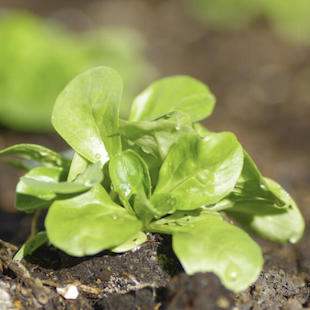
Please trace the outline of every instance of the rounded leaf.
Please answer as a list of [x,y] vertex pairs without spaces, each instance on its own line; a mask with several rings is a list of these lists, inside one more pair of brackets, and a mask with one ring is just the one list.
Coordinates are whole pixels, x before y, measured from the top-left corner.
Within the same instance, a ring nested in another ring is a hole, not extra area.
[[[240,209],[238,201],[236,202],[236,206],[230,209],[225,210],[226,214],[244,228],[262,238],[270,241],[282,243],[297,243],[302,238],[305,227],[305,223],[302,215],[297,205],[290,195],[276,182],[268,178],[264,178],[265,181],[268,187],[278,199],[285,202],[288,207],[286,208],[282,208],[282,212],[266,212],[262,213],[258,211],[258,207],[262,208],[255,201],[247,203],[247,211]],[[275,206],[269,204],[271,202],[265,202],[266,206],[270,209]]]
[[216,217],[211,217],[195,224],[189,225],[181,232],[177,232],[173,234],[173,249],[185,270],[189,274],[193,274],[199,272],[213,272],[220,278],[223,285],[234,292],[238,292],[244,290],[252,284],[258,277],[262,268],[263,263],[263,259],[261,251],[258,245],[245,232],[234,226]]
[[121,144],[119,135],[117,135],[119,123],[119,107],[122,90],[122,81],[120,76],[115,70],[105,67],[96,67],[81,74],[72,80],[60,94],[57,99],[53,110],[52,119],[52,123],[57,132],[63,137],[70,146],[87,159],[92,162],[100,161],[103,163],[107,161],[108,157],[118,153],[121,149]]
[[55,201],[50,208],[45,221],[45,224],[49,240],[53,245],[71,255],[78,256],[93,255],[103,250],[112,248],[122,244],[138,233],[142,227],[142,223],[132,216],[123,208],[113,202],[102,186],[98,185],[90,191],[71,199]]
[[242,148],[236,138],[232,133],[225,132],[223,133],[213,133],[202,139],[197,135],[190,135],[180,138],[171,148],[167,156],[160,169],[158,183],[154,193],[171,193],[176,199],[176,209],[181,210],[192,210],[200,207],[206,205],[214,204],[227,195],[232,191],[241,173],[243,162],[243,153]]
[[186,76],[173,76],[156,81],[149,86],[139,95],[135,99],[132,106],[129,120],[134,121],[149,119],[157,115],[164,114],[174,111],[181,111],[191,116],[192,121],[198,121],[204,119],[212,113],[215,103],[215,98],[207,86],[201,82],[193,78]]
[[146,164],[140,156],[135,152],[131,150],[127,150],[123,152],[118,154],[111,159],[109,163],[109,172],[110,176],[113,186],[114,190],[124,199],[129,200],[132,195],[136,194],[141,191],[144,191],[147,197],[149,197],[151,192],[151,184],[149,172]]

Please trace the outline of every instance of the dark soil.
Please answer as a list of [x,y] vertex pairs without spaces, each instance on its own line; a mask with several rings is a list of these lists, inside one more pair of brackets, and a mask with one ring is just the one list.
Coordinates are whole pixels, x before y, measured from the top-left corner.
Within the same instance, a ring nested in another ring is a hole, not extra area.
[[[81,29],[84,25],[129,24],[141,30],[149,42],[148,55],[159,71],[159,75],[188,74],[199,78],[208,84],[217,97],[218,103],[213,116],[204,123],[214,131],[231,130],[236,134],[243,145],[254,157],[263,173],[279,181],[295,198],[308,223],[310,219],[310,209],[306,207],[310,202],[310,159],[309,155],[310,111],[309,83],[310,79],[310,47],[299,43],[286,41],[272,33],[263,21],[255,21],[246,29],[221,32],[209,29],[195,21],[183,11],[179,0],[158,0],[154,1],[134,0],[78,1],[52,1],[46,5],[41,1],[0,0],[0,6],[19,8],[23,6],[44,16],[56,18],[67,16],[62,21],[74,29]],[[252,310],[274,309],[289,310],[310,309],[310,229],[306,229],[304,239],[297,246],[282,246],[261,242],[265,260],[264,268],[258,280],[247,290],[237,295],[227,291],[213,274],[185,275],[172,252],[169,238],[151,235],[148,241],[136,251],[118,255],[105,252],[81,259],[70,257],[52,247],[42,247],[21,263],[12,262],[12,257],[17,249],[13,244],[20,245],[28,235],[31,217],[13,211],[15,185],[19,176],[15,169],[0,164],[0,239],[6,240],[0,244],[0,310],[13,309],[151,309],[188,310],[213,309]],[[17,143],[38,143],[57,150],[64,150],[65,144],[53,134],[47,136],[16,133],[0,128],[0,148]],[[76,299],[65,299],[63,289],[75,286],[80,294]],[[86,16],[87,22],[69,18],[72,6]],[[59,14],[64,10],[67,14]]]
[[[3,309],[67,309],[130,309],[167,309],[171,310],[184,309],[202,310],[221,309],[259,310],[268,309],[303,309],[310,306],[309,289],[309,274],[302,270],[300,256],[297,248],[290,246],[265,248],[265,266],[258,280],[247,290],[239,294],[233,294],[224,288],[216,276],[210,273],[198,274],[191,276],[184,274],[171,250],[170,238],[155,235],[149,236],[149,240],[138,249],[124,254],[112,254],[108,252],[103,252],[93,257],[73,258],[52,247],[45,246],[39,249],[25,261],[19,262],[12,261],[12,257],[18,248],[1,240],[0,257],[1,266],[0,285],[0,298],[6,305]],[[78,294],[74,299],[67,298],[65,291],[71,287],[77,288]]]

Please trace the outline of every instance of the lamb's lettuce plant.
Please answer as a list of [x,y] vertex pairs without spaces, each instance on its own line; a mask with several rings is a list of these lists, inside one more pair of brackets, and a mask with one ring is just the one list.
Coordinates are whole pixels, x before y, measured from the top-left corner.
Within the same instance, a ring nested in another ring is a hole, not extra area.
[[274,181],[263,177],[249,155],[244,150],[234,135],[230,132],[214,133],[201,126],[198,122],[211,114],[216,100],[206,85],[192,78],[185,76],[176,76],[163,79],[152,84],[134,100],[128,120],[120,120],[118,112],[122,93],[122,80],[115,70],[105,67],[97,67],[78,76],[70,82],[58,97],[53,111],[52,122],[57,131],[76,152],[71,161],[59,154],[40,146],[28,144],[16,145],[0,151],[0,155],[16,155],[25,159],[36,161],[38,165],[28,171],[19,181],[16,192],[16,208],[29,213],[48,208],[45,220],[46,231],[28,240],[15,257],[20,259],[48,241],[56,247],[73,256],[93,255],[103,250],[122,252],[136,248],[147,240],[147,233],[155,232],[172,235],[173,249],[185,270],[189,274],[208,271],[216,273],[226,287],[236,292],[244,290],[256,280],[262,268],[263,260],[260,248],[245,231],[226,220],[231,219],[241,227],[265,239],[274,241],[295,243],[302,237],[304,226],[303,218],[292,198]]

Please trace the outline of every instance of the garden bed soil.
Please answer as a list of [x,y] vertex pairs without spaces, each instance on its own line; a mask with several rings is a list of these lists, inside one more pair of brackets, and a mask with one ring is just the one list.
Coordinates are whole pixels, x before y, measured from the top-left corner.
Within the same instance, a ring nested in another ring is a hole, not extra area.
[[18,262],[11,259],[18,248],[13,245],[0,240],[0,309],[43,309],[50,310],[59,309],[134,310],[142,309],[149,310],[165,309],[170,310],[182,310],[236,309],[245,310],[281,309],[292,310],[305,309],[310,307],[309,287],[310,279],[310,273],[303,261],[299,248],[295,246],[264,246],[264,253],[265,263],[263,271],[257,281],[247,290],[238,294],[234,294],[223,287],[217,277],[211,273],[201,273],[189,276],[184,273],[172,251],[170,238],[157,235],[150,235],[147,242],[135,250],[122,254],[115,254],[105,251],[93,257],[75,258],[69,256],[51,246],[44,246],[36,251],[25,260]]

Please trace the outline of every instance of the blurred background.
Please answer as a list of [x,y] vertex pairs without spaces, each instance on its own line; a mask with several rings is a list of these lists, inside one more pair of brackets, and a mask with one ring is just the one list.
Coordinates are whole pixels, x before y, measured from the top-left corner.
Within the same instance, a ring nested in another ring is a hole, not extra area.
[[[205,82],[217,97],[217,104],[214,114],[203,123],[210,129],[216,131],[233,131],[244,147],[254,158],[263,174],[279,181],[294,196],[308,222],[310,218],[309,201],[310,167],[310,120],[310,0],[96,0],[80,1],[0,0],[0,148],[17,143],[38,143],[59,151],[66,149],[64,142],[54,133],[49,121],[52,107],[57,95],[71,78],[88,68],[98,65],[106,65],[117,69],[123,77],[125,86],[122,111],[122,116],[126,117],[132,98],[154,79],[177,74],[191,75]],[[24,240],[30,217],[14,211],[14,194],[19,172],[1,162],[0,167],[0,238],[17,243]],[[310,235],[308,231],[301,245],[302,252],[307,253]]]

